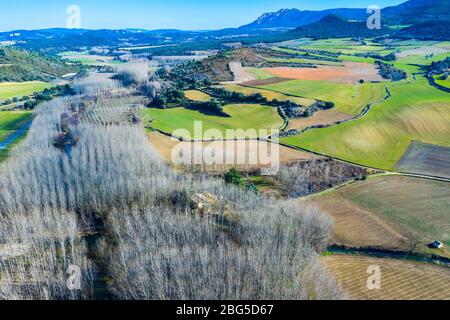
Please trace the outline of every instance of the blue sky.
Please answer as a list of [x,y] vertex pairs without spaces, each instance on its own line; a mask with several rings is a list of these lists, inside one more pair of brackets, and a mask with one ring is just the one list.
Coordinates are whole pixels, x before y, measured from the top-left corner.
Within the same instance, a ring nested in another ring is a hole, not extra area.
[[317,10],[341,7],[351,7],[366,8],[370,5],[377,5],[381,7],[399,4],[407,0],[280,0],[276,1],[268,0],[128,0],[119,1],[105,0],[0,0],[0,31],[7,31],[15,29],[34,29],[54,27],[66,27],[67,16],[66,10],[69,5],[78,5],[81,10],[81,27],[89,29],[107,28],[111,29],[130,28],[158,29],[163,28],[174,28],[188,30],[197,30],[216,29],[228,27],[236,27],[251,22],[264,12],[276,11],[282,8],[295,8],[303,10]]

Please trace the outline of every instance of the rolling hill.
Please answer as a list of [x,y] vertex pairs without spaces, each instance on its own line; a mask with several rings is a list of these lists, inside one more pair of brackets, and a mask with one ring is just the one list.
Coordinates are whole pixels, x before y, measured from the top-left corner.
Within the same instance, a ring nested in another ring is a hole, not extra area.
[[380,30],[371,30],[367,28],[366,22],[355,22],[347,21],[335,15],[327,15],[319,21],[303,26],[297,28],[287,33],[295,36],[319,39],[328,38],[365,37],[371,37],[380,35],[388,31],[385,27]]
[[70,73],[79,73],[81,69],[79,66],[67,64],[58,58],[54,57],[45,56],[38,53],[25,50],[20,50],[6,47],[4,48],[0,48],[0,82],[11,82],[34,81],[49,81]]
[[434,20],[422,22],[400,30],[396,33],[396,37],[401,38],[413,39],[426,40],[436,40],[441,41],[450,40],[450,20]]
[[401,25],[403,24],[410,25],[432,20],[450,20],[450,1],[446,0],[410,0],[397,6],[389,7],[382,9],[382,16],[385,23]]

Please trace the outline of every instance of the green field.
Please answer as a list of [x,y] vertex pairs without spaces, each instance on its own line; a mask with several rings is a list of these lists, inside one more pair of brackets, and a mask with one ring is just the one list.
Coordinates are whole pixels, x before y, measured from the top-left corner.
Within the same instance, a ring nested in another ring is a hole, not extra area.
[[259,93],[269,100],[273,100],[276,99],[280,101],[291,101],[300,105],[309,106],[316,100],[312,99],[308,99],[294,96],[289,96],[284,94],[268,90],[257,88],[238,85],[224,85],[223,87],[229,91],[238,92],[242,93],[246,95],[250,95],[255,93]]
[[[336,39],[308,40],[303,39],[299,42],[291,41],[282,44],[298,50],[315,50],[326,51],[332,53],[340,53],[344,55],[342,60],[346,61],[345,59],[349,56],[359,53],[373,53],[381,55],[386,55],[392,52],[394,50],[388,49],[383,45],[372,43],[366,41],[366,44],[362,44],[358,41],[354,41],[349,38],[338,38]],[[299,51],[282,48],[278,48],[276,49],[288,53],[294,53]],[[358,59],[358,56],[353,58]],[[360,62],[366,62],[365,60]]]
[[211,100],[211,96],[207,94],[197,90],[187,90],[183,92],[186,98],[191,100],[193,101],[206,102]]
[[271,78],[275,77],[270,73],[264,70],[265,69],[250,67],[246,67],[245,70],[256,78],[256,79],[261,80]]
[[114,56],[107,56],[91,54],[85,51],[86,52],[66,51],[68,52],[63,52],[59,54],[64,60],[75,63],[80,63],[84,65],[100,66],[107,65],[113,65],[122,64],[122,61],[114,60]]
[[293,63],[321,65],[338,66],[342,66],[343,64],[339,62],[328,61],[322,60],[309,59],[299,58],[284,59],[276,58],[267,58],[265,59],[269,62],[288,63]]
[[[183,129],[187,132],[178,132],[174,135],[180,136],[186,139],[192,139],[194,136],[194,122],[201,121],[203,132],[209,129],[218,129],[224,136],[227,129],[244,129],[242,130],[254,129],[257,131],[260,129],[266,129],[279,128],[283,125],[283,121],[279,115],[277,109],[273,107],[253,104],[234,104],[224,106],[224,111],[230,117],[206,115],[201,112],[182,108],[162,109],[147,109],[143,112],[154,120],[152,123],[153,127],[164,132],[171,133],[179,129]],[[245,138],[245,136],[237,135],[237,138]],[[251,138],[255,138],[260,135],[252,135]],[[194,137],[197,139],[203,138],[201,137]]]
[[30,81],[32,82],[12,83],[0,83],[0,100],[4,100],[9,99],[16,97],[22,98],[24,96],[28,96],[36,92],[43,91],[44,89],[53,87],[53,85],[49,83],[42,82],[36,81]]
[[32,113],[28,112],[17,112],[9,111],[7,112],[0,112],[0,130],[4,131],[5,130],[9,131],[10,130],[14,131],[18,129],[24,125],[29,119]]
[[[410,177],[396,176],[381,176],[357,183],[316,198],[320,202],[329,201],[346,205],[349,211],[361,209],[386,221],[399,232],[408,237],[412,234],[419,234],[423,239],[424,245],[435,240],[443,241],[447,249],[450,244],[450,213],[448,209],[450,205],[450,189],[447,182],[436,181]],[[424,246],[420,250],[429,251]],[[354,232],[363,231],[354,228]],[[379,239],[380,243],[384,239]]]
[[435,76],[434,77],[435,81],[437,84],[447,88],[450,88],[450,78],[448,77],[444,80],[442,79],[442,75],[437,75]]
[[357,163],[387,170],[395,170],[395,166],[413,140],[443,146],[450,146],[450,95],[430,86],[425,78],[421,76],[415,81],[393,83],[389,85],[392,97],[380,104],[376,104],[368,114],[362,118],[328,128],[311,130],[299,136],[294,136],[281,139],[286,143]]
[[[20,112],[4,111],[0,113],[0,146],[2,146],[2,142],[4,142],[8,137],[27,123],[31,118],[31,112]],[[20,139],[19,138],[5,148],[0,148],[0,162],[5,159],[9,151]]]
[[386,84],[382,83],[367,83],[354,85],[350,84],[323,81],[301,80],[292,80],[270,85],[262,86],[260,88],[271,90],[279,93],[292,95],[309,99],[317,99],[325,101],[331,101],[335,103],[337,112],[339,111],[354,115],[358,114],[365,108],[367,104],[381,100],[386,95],[385,88]]

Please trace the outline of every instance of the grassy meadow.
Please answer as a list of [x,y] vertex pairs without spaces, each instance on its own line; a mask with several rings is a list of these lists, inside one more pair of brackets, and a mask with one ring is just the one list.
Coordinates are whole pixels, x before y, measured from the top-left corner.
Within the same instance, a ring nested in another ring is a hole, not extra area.
[[193,101],[206,102],[211,100],[211,96],[207,94],[197,90],[187,90],[183,92],[186,98],[191,100]]
[[434,77],[435,81],[437,84],[447,88],[450,88],[450,79],[448,76],[446,80],[442,79],[442,75],[437,75],[435,76]]
[[123,62],[113,59],[115,58],[111,56],[107,56],[91,54],[87,52],[79,52],[69,51],[67,52],[63,52],[59,54],[65,61],[76,63],[80,63],[84,65],[99,66],[104,66],[121,64]]
[[53,87],[53,85],[49,83],[37,81],[29,81],[31,82],[11,83],[0,83],[0,100],[4,100],[9,99],[16,97],[22,98],[24,96],[28,96],[36,92],[42,91],[45,89]]
[[21,137],[6,146],[2,146],[2,143],[16,131],[26,124],[31,118],[32,112],[20,112],[6,111],[2,111],[0,114],[0,162],[6,158],[9,151],[12,147],[20,141]]
[[262,80],[274,77],[271,73],[268,72],[261,68],[249,67],[245,67],[247,68],[243,68],[250,74],[253,75],[256,79],[261,80]]
[[384,83],[379,83],[349,84],[323,81],[303,80],[293,80],[269,85],[261,86],[261,88],[269,90],[283,94],[287,94],[308,99],[317,99],[325,101],[331,101],[335,103],[337,111],[343,112],[354,115],[359,114],[368,104],[382,100],[386,93]]
[[316,100],[311,99],[293,96],[287,95],[277,92],[258,88],[239,85],[224,85],[223,87],[229,91],[238,92],[242,93],[246,95],[250,95],[255,93],[259,93],[269,100],[273,100],[276,99],[280,101],[288,101],[288,100],[301,105],[308,106],[312,104]]
[[[218,129],[225,137],[226,129],[244,129],[242,130],[254,129],[258,131],[260,129],[271,129],[280,128],[283,124],[283,120],[279,115],[277,109],[273,107],[253,104],[232,104],[224,106],[224,111],[229,117],[210,115],[204,114],[198,111],[181,108],[163,109],[147,109],[143,112],[153,120],[152,124],[154,128],[167,133],[172,133],[176,130],[184,128],[185,132],[180,132],[176,135],[186,139],[193,139],[194,135],[194,122],[201,121],[202,123],[203,132],[209,129]],[[237,138],[246,138],[238,135]],[[255,138],[258,136],[252,135],[251,138]]]

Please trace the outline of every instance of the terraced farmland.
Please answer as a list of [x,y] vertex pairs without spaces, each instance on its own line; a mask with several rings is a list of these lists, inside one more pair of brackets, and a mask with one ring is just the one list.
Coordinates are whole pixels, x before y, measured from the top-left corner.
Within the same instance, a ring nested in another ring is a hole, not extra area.
[[[194,136],[194,122],[201,121],[202,125],[203,133],[209,129],[215,129],[220,131],[225,137],[226,129],[242,129],[244,130],[253,129],[257,132],[248,136],[255,139],[258,135],[258,129],[271,129],[280,128],[283,124],[283,120],[279,115],[277,109],[273,107],[253,104],[232,104],[224,106],[223,110],[230,116],[216,116],[204,114],[198,111],[181,108],[163,109],[147,109],[142,112],[148,115],[154,120],[152,124],[155,128],[168,133],[172,133],[177,130],[177,136],[192,140]],[[237,138],[245,138],[245,136],[237,135]],[[180,128],[183,132],[179,131]]]
[[[430,86],[424,77],[417,77],[416,81],[396,83],[389,85],[392,97],[384,102],[374,105],[367,115],[359,119],[328,128],[311,130],[299,136],[294,136],[281,139],[285,143],[357,163],[388,170],[395,170],[396,165],[407,149],[412,141],[418,141],[441,146],[450,146],[450,95]],[[339,104],[337,110],[342,110]]]
[[[443,267],[406,260],[385,259],[368,257],[353,255],[332,255],[322,259],[323,263],[327,266],[328,270],[334,275],[344,291],[348,295],[350,299],[357,300],[450,300],[450,269],[447,267]],[[369,276],[368,269],[371,266],[379,266],[381,273],[381,289],[369,290],[367,285]]]

